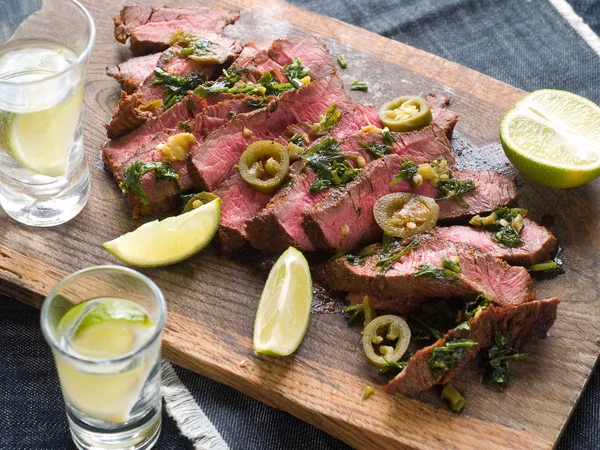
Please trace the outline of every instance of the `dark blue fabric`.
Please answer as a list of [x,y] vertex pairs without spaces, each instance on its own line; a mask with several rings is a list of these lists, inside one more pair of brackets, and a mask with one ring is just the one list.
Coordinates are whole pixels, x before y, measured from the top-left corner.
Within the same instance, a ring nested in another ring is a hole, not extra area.
[[[422,49],[480,71],[525,90],[551,87],[571,90],[600,103],[600,59],[564,20],[547,0],[340,0],[293,0],[297,5],[349,22]],[[37,311],[0,296],[0,450],[53,450],[73,448],[69,438],[61,397],[51,356],[40,334]],[[177,367],[176,371],[233,450],[318,449],[344,449],[349,448],[333,438],[287,414],[259,403],[229,388]],[[600,370],[596,370],[557,449],[599,449],[600,443]],[[572,0],[572,6],[596,32],[600,32],[600,0]],[[167,418],[158,448],[168,450],[191,450],[191,445],[179,435],[173,422]]]

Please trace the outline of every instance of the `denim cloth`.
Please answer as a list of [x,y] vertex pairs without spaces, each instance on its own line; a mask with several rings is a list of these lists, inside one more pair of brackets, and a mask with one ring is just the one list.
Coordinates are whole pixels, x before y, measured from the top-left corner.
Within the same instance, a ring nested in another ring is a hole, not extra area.
[[[459,63],[526,90],[553,87],[579,93],[600,104],[600,59],[562,17],[547,0],[334,0],[327,2],[320,0],[291,0],[298,5],[368,29]],[[0,296],[0,450],[64,450],[72,448],[53,361],[39,330],[39,311]],[[344,449],[349,448],[325,433],[281,411],[269,407],[220,384],[177,367],[176,372],[232,449],[249,450]],[[558,446],[559,449],[600,449],[600,370],[596,370]],[[165,415],[163,432],[156,449],[184,450],[193,448],[179,433],[173,421]],[[596,32],[600,34],[600,0],[572,0],[571,5]]]

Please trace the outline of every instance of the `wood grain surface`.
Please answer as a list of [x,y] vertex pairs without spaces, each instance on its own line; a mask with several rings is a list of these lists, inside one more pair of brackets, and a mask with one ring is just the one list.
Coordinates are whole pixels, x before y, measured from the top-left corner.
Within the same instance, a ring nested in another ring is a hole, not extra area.
[[[548,338],[531,346],[527,360],[511,365],[512,384],[503,394],[479,384],[480,371],[474,366],[454,383],[468,400],[467,409],[458,417],[440,402],[437,390],[410,397],[384,394],[379,388],[368,401],[360,401],[366,385],[380,386],[384,381],[362,355],[358,328],[348,328],[341,314],[314,313],[304,342],[294,357],[270,358],[253,355],[251,342],[253,319],[265,276],[257,267],[224,258],[212,249],[172,268],[144,270],[162,289],[168,301],[169,315],[164,337],[164,354],[173,362],[231,386],[259,400],[289,412],[360,449],[517,449],[549,449],[555,445],[597,361],[600,342],[600,182],[570,190],[553,190],[520,180],[519,203],[530,210],[530,217],[548,226],[560,241],[566,273],[558,278],[537,283],[539,299],[555,295],[562,299],[557,320]],[[460,166],[476,169],[490,168],[511,175],[512,171],[500,148],[497,137],[500,118],[524,92],[446,60],[358,28],[273,0],[230,0],[217,3],[242,9],[242,18],[226,34],[246,40],[315,34],[325,38],[333,54],[346,53],[350,67],[340,73],[346,84],[354,80],[368,81],[369,93],[351,92],[356,101],[378,104],[401,93],[433,93],[451,96],[460,118],[453,144]],[[100,145],[106,140],[104,126],[120,93],[116,82],[105,75],[105,68],[130,57],[128,49],[113,39],[111,18],[124,4],[123,0],[85,1],[96,21],[98,36],[88,73],[84,112],[85,141],[93,191],[86,209],[70,223],[51,229],[34,229],[17,224],[0,211],[0,292],[39,307],[44,296],[64,275],[92,265],[118,264],[100,245],[142,224],[129,219],[130,211],[113,180],[100,164]],[[172,1],[169,6],[190,6],[218,2]]]

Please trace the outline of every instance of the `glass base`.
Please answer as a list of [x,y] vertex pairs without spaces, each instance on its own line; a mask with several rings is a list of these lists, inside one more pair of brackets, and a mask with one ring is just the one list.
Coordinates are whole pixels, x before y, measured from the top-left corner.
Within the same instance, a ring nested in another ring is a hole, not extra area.
[[89,173],[83,157],[79,166],[65,177],[53,182],[45,184],[29,184],[20,182],[0,171],[0,206],[10,217],[19,222],[30,226],[47,227],[59,225],[70,220],[79,214],[86,204],[89,196]]
[[71,433],[74,442],[77,448],[81,450],[106,450],[110,449],[119,450],[148,450],[153,448],[159,437],[161,429],[161,410],[159,409],[151,416],[140,425],[120,430],[99,429],[91,427],[74,418],[67,414]]

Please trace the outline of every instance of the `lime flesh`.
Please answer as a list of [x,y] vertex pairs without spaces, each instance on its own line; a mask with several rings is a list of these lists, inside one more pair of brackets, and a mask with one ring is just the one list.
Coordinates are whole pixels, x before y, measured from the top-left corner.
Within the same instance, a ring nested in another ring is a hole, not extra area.
[[143,225],[134,231],[123,235],[118,238],[103,244],[108,251],[120,260],[130,265],[140,267],[158,267],[174,264],[184,260],[196,254],[208,245],[218,230],[220,222],[220,199],[216,199],[189,212],[159,221],[154,221]]
[[587,99],[565,91],[551,90],[539,90],[529,94],[516,104],[503,118],[500,129],[500,136],[505,153],[518,170],[531,180],[546,186],[561,188],[576,187],[591,181],[600,175],[600,107]]
[[254,349],[256,353],[275,356],[287,356],[294,352],[300,345],[307,330],[311,313],[312,297],[312,283],[310,271],[307,261],[301,252],[290,246],[279,258],[271,270],[261,296],[254,325]]
[[[62,345],[67,346],[71,352],[84,357],[102,360],[110,359],[125,355],[141,347],[151,336],[155,329],[155,325],[145,312],[131,302],[121,299],[106,298],[91,300],[80,304],[68,311],[59,323],[57,330],[61,337]],[[150,358],[130,370],[123,370],[126,366],[120,363],[89,365],[81,365],[69,358],[57,353],[55,356],[61,385],[67,398],[73,406],[90,417],[110,423],[122,423],[128,420],[130,411],[137,400],[155,360]]]

